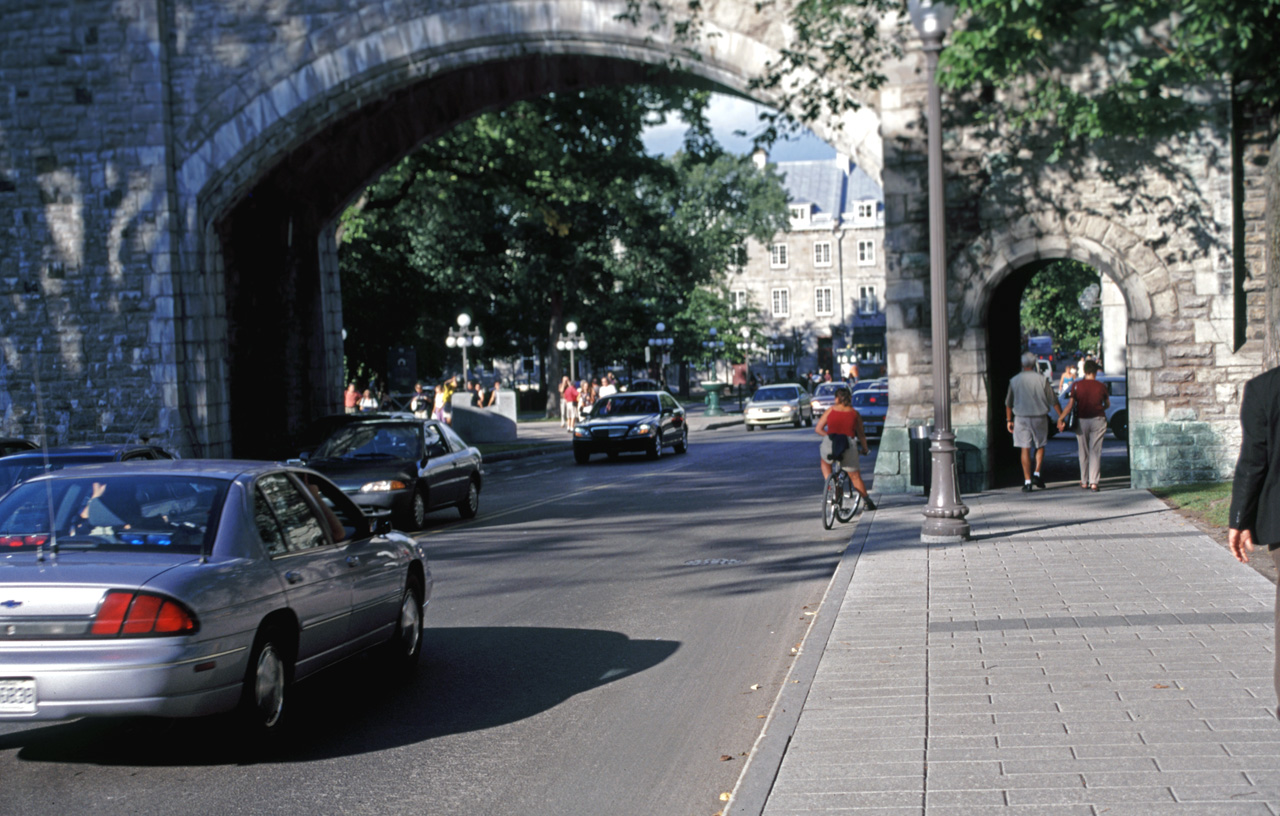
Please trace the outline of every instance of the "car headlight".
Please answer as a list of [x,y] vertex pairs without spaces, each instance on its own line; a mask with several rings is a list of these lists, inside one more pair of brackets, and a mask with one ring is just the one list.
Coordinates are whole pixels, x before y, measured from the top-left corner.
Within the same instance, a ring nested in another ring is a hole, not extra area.
[[359,492],[363,493],[378,492],[386,492],[406,489],[407,485],[403,482],[398,480],[380,480],[366,483],[360,487]]
[[582,426],[575,426],[573,430],[574,437],[584,437],[582,438],[590,437],[590,429]]
[[649,423],[640,423],[632,428],[628,434],[632,436],[643,436],[651,434],[653,431],[653,426]]

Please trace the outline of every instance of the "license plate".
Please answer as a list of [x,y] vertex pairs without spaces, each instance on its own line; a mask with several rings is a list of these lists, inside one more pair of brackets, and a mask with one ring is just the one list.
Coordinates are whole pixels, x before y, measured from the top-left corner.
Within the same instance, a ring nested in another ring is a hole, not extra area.
[[0,713],[36,713],[36,683],[34,679],[0,679]]

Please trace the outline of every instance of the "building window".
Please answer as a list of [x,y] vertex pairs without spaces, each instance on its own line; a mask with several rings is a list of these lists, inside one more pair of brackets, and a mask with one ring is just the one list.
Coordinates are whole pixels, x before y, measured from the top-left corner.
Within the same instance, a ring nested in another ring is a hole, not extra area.
[[860,314],[874,314],[879,311],[879,306],[877,294],[877,290],[875,286],[859,286],[859,293],[858,310]]
[[740,271],[747,264],[748,258],[747,247],[739,245],[730,249],[729,256],[729,266]]
[[873,240],[859,240],[857,244],[858,266],[871,266],[875,264],[875,245]]
[[825,316],[833,314],[832,295],[832,291],[831,287],[819,287],[815,289],[815,313],[821,316]]
[[783,243],[770,244],[770,266],[773,268],[786,268],[788,265],[788,249],[787,244]]
[[772,308],[772,316],[777,317],[785,317],[789,316],[789,290],[784,288],[773,289],[771,294]]
[[855,225],[862,226],[874,226],[875,222],[876,203],[873,201],[861,201],[855,203]]
[[802,223],[806,223],[808,220],[808,207],[794,206],[789,208],[790,214],[790,218],[794,221]]
[[745,309],[747,305],[747,292],[744,290],[732,290],[730,293],[730,304],[731,310],[736,311]]
[[831,247],[831,242],[817,242],[814,246],[814,266],[831,266],[832,262]]

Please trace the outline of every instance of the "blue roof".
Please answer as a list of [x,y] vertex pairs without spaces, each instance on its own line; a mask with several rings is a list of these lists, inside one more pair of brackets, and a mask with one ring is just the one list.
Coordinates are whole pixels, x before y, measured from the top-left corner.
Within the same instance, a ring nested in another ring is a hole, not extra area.
[[856,201],[874,200],[883,205],[883,194],[879,185],[860,167],[854,165],[846,174],[844,159],[780,162],[775,166],[784,179],[784,186],[788,189],[790,204],[814,204],[814,222],[839,218]]

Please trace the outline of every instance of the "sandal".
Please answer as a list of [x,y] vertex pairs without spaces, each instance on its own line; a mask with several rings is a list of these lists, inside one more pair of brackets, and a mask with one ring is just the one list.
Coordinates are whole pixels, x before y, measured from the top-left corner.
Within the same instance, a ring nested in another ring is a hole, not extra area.
[[1099,488],[1098,485],[1094,484],[1095,485],[1090,485],[1089,489],[1093,492],[1099,492]]

